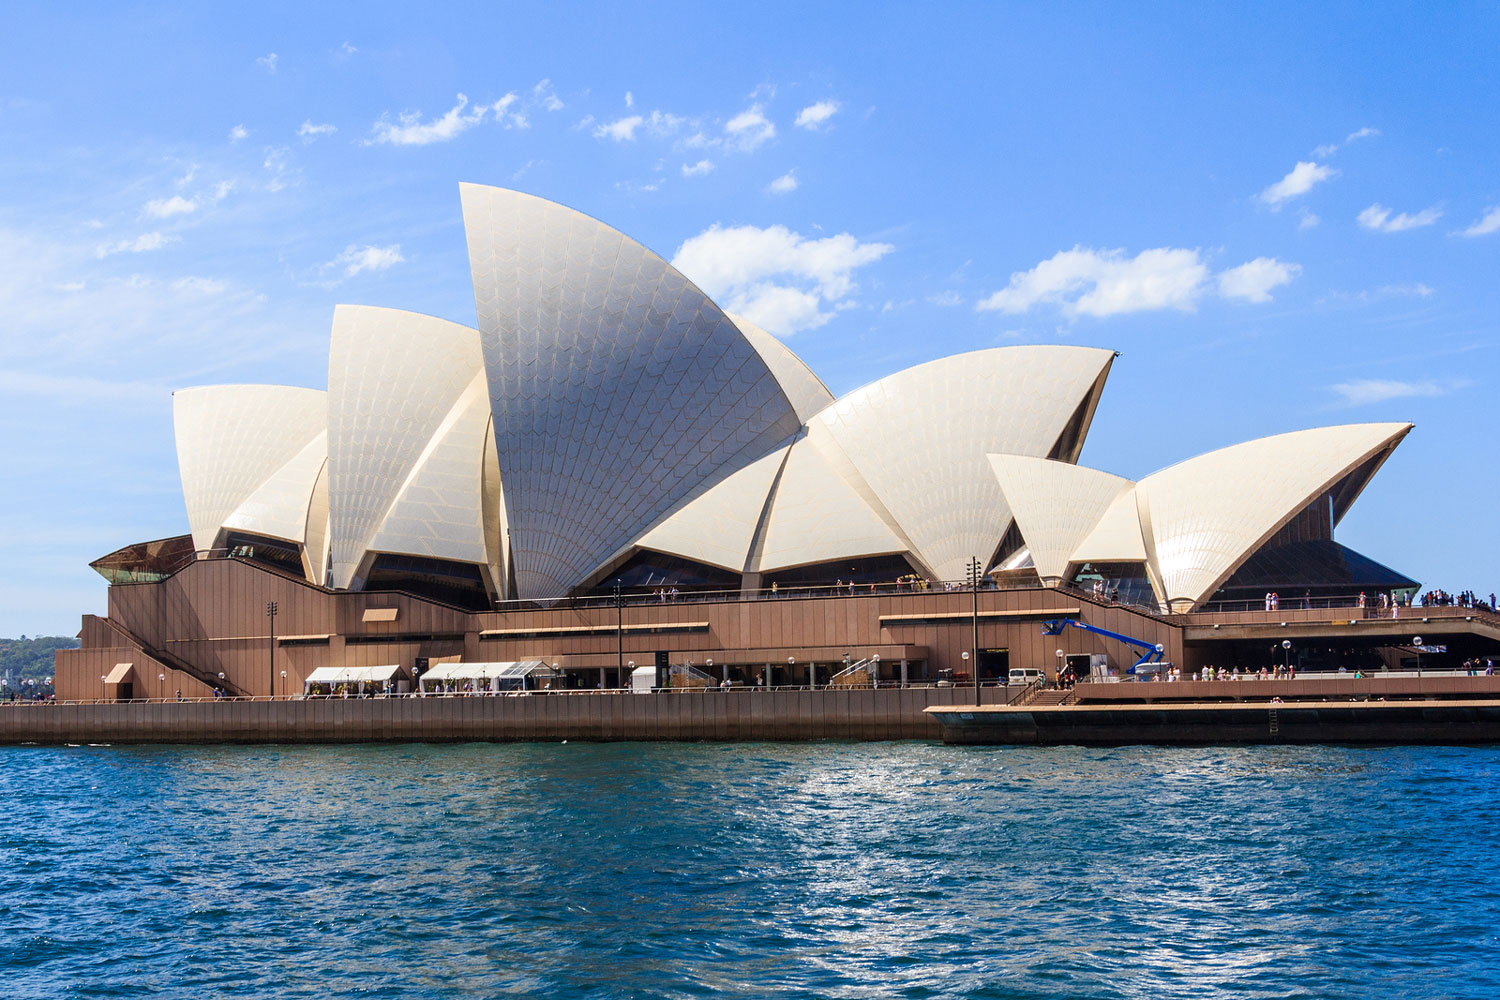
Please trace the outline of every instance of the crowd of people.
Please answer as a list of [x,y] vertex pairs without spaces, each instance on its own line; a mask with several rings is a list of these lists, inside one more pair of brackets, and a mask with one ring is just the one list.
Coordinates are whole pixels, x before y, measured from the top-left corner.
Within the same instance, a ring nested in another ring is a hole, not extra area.
[[1488,595],[1487,601],[1472,591],[1463,591],[1455,595],[1439,589],[1433,589],[1421,595],[1420,601],[1423,607],[1450,606],[1481,609],[1497,612],[1496,596],[1493,592]]

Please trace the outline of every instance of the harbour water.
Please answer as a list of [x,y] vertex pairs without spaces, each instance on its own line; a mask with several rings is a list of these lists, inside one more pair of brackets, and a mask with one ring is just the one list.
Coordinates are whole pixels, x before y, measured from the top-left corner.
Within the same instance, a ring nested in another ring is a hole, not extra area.
[[574,744],[0,748],[0,995],[7,997],[914,997],[1491,997],[1499,994],[1500,879],[1492,859],[1500,826],[1500,749],[1285,747],[1182,749],[961,748],[924,744]]

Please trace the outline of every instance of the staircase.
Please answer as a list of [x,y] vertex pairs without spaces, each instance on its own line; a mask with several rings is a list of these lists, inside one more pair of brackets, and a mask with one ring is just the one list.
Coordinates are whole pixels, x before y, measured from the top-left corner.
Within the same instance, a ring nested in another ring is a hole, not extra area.
[[192,677],[211,688],[217,688],[235,697],[248,697],[249,693],[240,688],[226,678],[222,679],[215,674],[193,665],[171,653],[154,648],[119,622],[109,618],[101,618],[100,621],[146,655],[169,667]]

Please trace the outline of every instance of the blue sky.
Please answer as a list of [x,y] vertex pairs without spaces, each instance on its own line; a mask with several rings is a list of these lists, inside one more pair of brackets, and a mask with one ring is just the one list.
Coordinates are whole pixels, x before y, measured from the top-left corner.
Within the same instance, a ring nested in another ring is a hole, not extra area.
[[414,4],[263,5],[7,5],[0,18],[0,431],[7,487],[0,499],[0,635],[76,631],[80,612],[104,612],[104,586],[85,563],[128,542],[186,532],[172,443],[170,391],[197,383],[272,382],[324,387],[331,309],[341,301],[400,307],[474,323],[457,188],[465,180],[514,187],[582,209],[672,258],[713,296],[785,337],[838,394],[903,367],[962,350],[1021,343],[1091,344],[1120,351],[1082,461],[1131,478],[1216,447],[1271,433],[1342,422],[1412,420],[1418,425],[1341,526],[1339,539],[1433,586],[1495,589],[1497,307],[1500,303],[1500,9],[1490,5],[760,5],[728,15],[708,5],[623,4],[425,10]]

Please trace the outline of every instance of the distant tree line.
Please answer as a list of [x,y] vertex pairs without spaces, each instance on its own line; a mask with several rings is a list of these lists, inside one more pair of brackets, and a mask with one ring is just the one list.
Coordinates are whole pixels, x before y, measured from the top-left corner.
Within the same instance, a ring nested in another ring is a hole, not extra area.
[[18,639],[0,638],[0,681],[8,673],[17,681],[29,679],[40,683],[42,679],[54,675],[54,650],[79,648],[80,642],[76,637],[46,636],[29,637],[23,635]]

